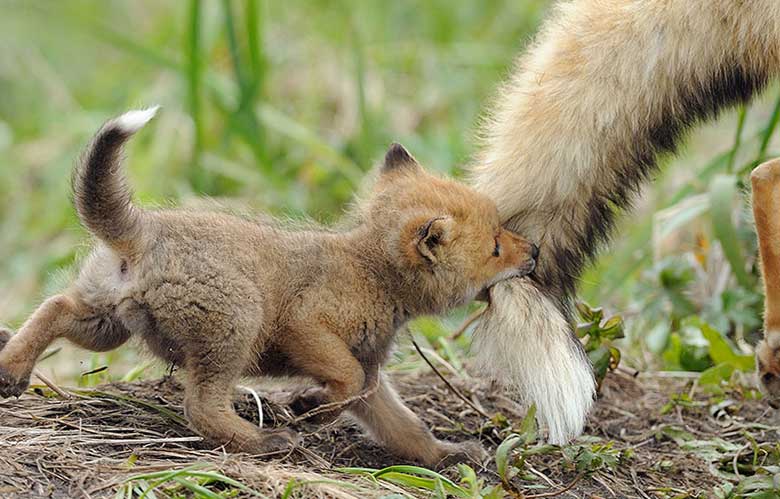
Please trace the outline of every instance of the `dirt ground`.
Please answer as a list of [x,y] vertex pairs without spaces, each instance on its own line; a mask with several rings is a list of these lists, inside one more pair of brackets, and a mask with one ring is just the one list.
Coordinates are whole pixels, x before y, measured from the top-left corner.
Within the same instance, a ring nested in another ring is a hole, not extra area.
[[[302,435],[302,447],[284,456],[227,455],[219,450],[199,449],[199,439],[186,425],[182,415],[180,387],[173,377],[155,381],[106,385],[76,392],[67,400],[42,387],[33,388],[18,399],[0,401],[0,497],[113,497],[130,476],[200,463],[276,498],[287,488],[298,497],[431,497],[431,492],[337,472],[336,467],[382,468],[399,462],[363,436],[358,428],[344,417],[323,428],[300,422],[291,423]],[[715,487],[749,481],[760,491],[778,465],[778,430],[775,413],[748,390],[731,389],[716,395],[703,391],[695,380],[644,375],[636,378],[620,373],[608,376],[583,440],[563,449],[536,443],[516,448],[511,455],[518,472],[503,486],[507,497],[640,497],[715,497]],[[479,438],[491,455],[511,430],[500,418],[487,419],[455,395],[435,374],[395,376],[402,396],[440,437],[455,440]],[[524,415],[523,409],[486,384],[469,379],[452,379],[452,384],[490,416],[501,412],[517,430]],[[265,426],[290,424],[292,418],[283,405],[263,400]],[[487,484],[501,484],[494,459],[471,464]],[[252,394],[239,394],[236,403],[243,416],[258,421],[258,406]],[[442,472],[457,482],[458,473],[454,467]]]

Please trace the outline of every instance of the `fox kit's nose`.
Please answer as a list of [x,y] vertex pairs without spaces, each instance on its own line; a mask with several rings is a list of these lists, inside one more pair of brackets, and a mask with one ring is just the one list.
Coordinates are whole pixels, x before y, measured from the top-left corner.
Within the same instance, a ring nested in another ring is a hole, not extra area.
[[520,270],[521,276],[525,276],[531,274],[536,268],[537,264],[537,260],[539,253],[539,249],[537,245],[529,242],[528,251],[527,249],[529,258],[521,265]]

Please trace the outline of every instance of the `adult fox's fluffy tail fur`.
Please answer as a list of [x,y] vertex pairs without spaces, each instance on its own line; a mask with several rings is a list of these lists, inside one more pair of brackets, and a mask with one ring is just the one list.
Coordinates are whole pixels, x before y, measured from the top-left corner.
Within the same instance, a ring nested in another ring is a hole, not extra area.
[[575,0],[559,2],[531,49],[519,59],[516,70],[501,91],[484,131],[484,146],[471,171],[472,184],[497,201],[505,226],[539,243],[541,251],[535,282],[519,280],[492,290],[493,305],[483,319],[476,334],[476,348],[483,367],[521,392],[528,402],[536,402],[539,416],[549,429],[551,442],[563,442],[581,432],[595,392],[589,363],[571,329],[570,301],[583,268],[608,238],[617,213],[629,205],[643,182],[654,173],[658,155],[673,152],[685,130],[731,105],[748,100],[780,72],[780,1],[771,0]]
[[83,224],[94,234],[114,250],[127,256],[134,256],[140,249],[143,211],[132,204],[132,193],[120,168],[121,156],[124,143],[136,132],[155,116],[158,106],[147,109],[128,112],[108,122],[101,128],[83,154],[73,173],[72,179],[74,203],[78,214]]

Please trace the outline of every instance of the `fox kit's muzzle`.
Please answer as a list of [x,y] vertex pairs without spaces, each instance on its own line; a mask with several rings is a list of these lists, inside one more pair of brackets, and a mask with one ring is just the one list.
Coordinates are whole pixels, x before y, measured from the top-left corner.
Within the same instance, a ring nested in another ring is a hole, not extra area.
[[537,245],[533,243],[530,243],[529,254],[529,258],[520,268],[520,276],[523,277],[532,274],[536,268],[538,256],[539,256],[539,249]]

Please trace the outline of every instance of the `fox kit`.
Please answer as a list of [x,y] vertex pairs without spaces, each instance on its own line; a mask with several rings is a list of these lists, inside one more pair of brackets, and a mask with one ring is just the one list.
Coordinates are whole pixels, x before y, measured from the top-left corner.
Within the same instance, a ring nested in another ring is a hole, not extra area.
[[775,159],[754,169],[751,175],[752,193],[752,201],[756,230],[758,236],[759,248],[765,293],[764,338],[756,347],[756,357],[759,381],[772,407],[780,408],[780,159]]
[[[492,304],[475,331],[475,350],[482,368],[537,405],[537,416],[548,427],[550,440],[559,444],[581,432],[595,392],[590,364],[573,332],[570,302],[583,268],[608,239],[617,214],[629,206],[643,183],[657,171],[657,156],[672,153],[686,130],[731,105],[746,101],[780,73],[780,2],[773,0],[577,0],[559,2],[528,52],[519,59],[512,75],[500,91],[483,131],[484,143],[470,170],[471,185],[497,202],[502,224],[539,243],[542,257],[534,279],[513,279],[491,289]],[[771,336],[766,343],[776,355],[780,342]]]
[[86,151],[73,176],[74,202],[81,221],[99,240],[74,283],[61,294],[47,299],[14,335],[0,335],[0,397],[17,396],[26,389],[35,361],[52,341],[61,336],[94,352],[114,349],[137,334],[157,356],[180,367],[185,374],[185,413],[192,426],[213,445],[224,445],[228,450],[261,453],[287,448],[296,442],[291,430],[262,430],[238,416],[231,405],[231,389],[241,376],[306,375],[322,385],[301,394],[291,407],[300,414],[321,406],[342,406],[382,443],[397,455],[430,465],[481,453],[477,443],[455,444],[437,440],[399,398],[387,378],[378,371],[386,359],[397,329],[409,319],[424,314],[438,314],[464,303],[498,281],[533,271],[537,247],[500,226],[495,203],[465,185],[427,174],[403,147],[395,143],[388,151],[369,195],[357,204],[352,225],[343,231],[289,230],[218,213],[177,210],[148,211],[135,205],[118,164],[124,142],[154,116],[156,109],[129,112],[105,124]]

